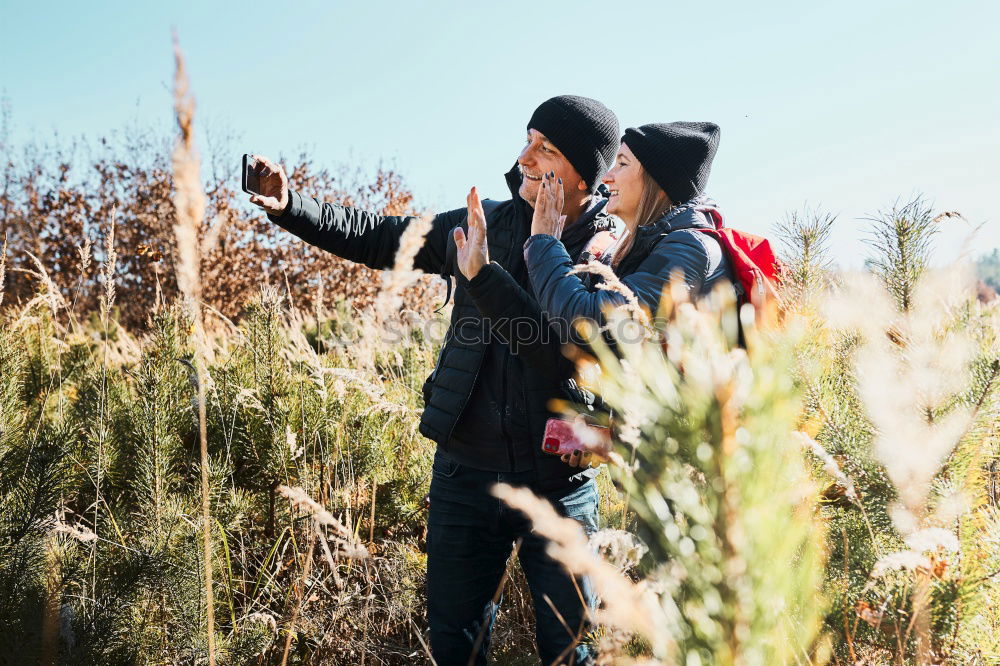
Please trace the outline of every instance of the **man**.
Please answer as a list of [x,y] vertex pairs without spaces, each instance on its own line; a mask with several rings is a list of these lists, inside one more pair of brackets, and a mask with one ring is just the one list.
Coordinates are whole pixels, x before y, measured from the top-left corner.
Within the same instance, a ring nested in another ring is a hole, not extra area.
[[[598,499],[592,470],[581,471],[540,450],[553,398],[587,404],[591,400],[572,381],[573,366],[543,334],[548,326],[531,294],[521,249],[530,232],[533,206],[543,174],[552,173],[566,185],[564,243],[573,257],[579,256],[594,234],[615,225],[603,211],[606,199],[596,191],[602,176],[611,165],[620,142],[617,117],[599,101],[567,94],[547,100],[536,109],[527,125],[527,141],[507,179],[512,199],[487,203],[488,239],[482,252],[463,252],[464,272],[474,276],[470,281],[458,268],[456,242],[464,243],[468,228],[466,207],[436,215],[414,262],[414,268],[456,280],[451,322],[436,367],[424,385],[425,406],[419,431],[437,443],[430,493],[427,593],[432,656],[440,666],[466,665],[474,651],[476,664],[484,664],[498,604],[493,602],[516,539],[520,541],[518,555],[532,593],[536,615],[536,638],[543,663],[589,663],[588,648],[577,644],[586,627],[587,610],[580,599],[593,606],[594,598],[587,580],[575,580],[545,554],[545,541],[532,534],[526,517],[503,506],[489,491],[497,481],[524,486],[549,499],[560,512],[579,521],[589,532],[596,529]],[[271,220],[311,244],[376,269],[391,268],[402,232],[413,218],[380,215],[304,197],[290,190],[282,167],[260,157],[262,196],[252,195],[250,201],[266,209]],[[524,322],[540,329],[537,341],[507,346],[505,333]],[[478,194],[473,190],[467,203],[478,211]]]

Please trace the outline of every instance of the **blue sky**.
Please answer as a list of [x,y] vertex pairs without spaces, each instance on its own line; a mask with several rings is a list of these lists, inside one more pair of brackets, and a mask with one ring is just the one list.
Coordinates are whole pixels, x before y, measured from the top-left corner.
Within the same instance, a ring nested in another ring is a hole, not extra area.
[[[595,96],[617,112],[623,127],[672,120],[713,120],[723,131],[709,187],[732,226],[763,234],[789,211],[808,206],[839,214],[832,250],[841,266],[859,266],[865,253],[862,217],[920,191],[940,210],[959,210],[974,224],[986,223],[973,243],[974,254],[1000,245],[995,196],[1000,190],[1000,44],[993,33],[1000,22],[1000,3],[994,2],[647,2],[388,2],[201,3],[171,2],[5,3],[0,10],[0,88],[12,103],[15,140],[101,135],[136,122],[170,128],[172,60],[170,30],[176,27],[187,58],[201,124],[235,135],[233,173],[243,152],[293,155],[304,149],[321,164],[386,162],[401,172],[422,205],[436,210],[459,207],[472,184],[492,198],[506,197],[502,173],[512,164],[523,141],[525,123],[536,105],[551,95],[569,93]],[[940,258],[957,255],[969,225],[951,220],[940,244]]]

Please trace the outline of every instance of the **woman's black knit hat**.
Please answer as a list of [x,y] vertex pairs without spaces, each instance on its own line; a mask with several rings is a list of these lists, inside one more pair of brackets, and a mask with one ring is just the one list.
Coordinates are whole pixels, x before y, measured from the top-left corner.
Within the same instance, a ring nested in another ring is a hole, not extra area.
[[621,142],[626,144],[644,168],[668,195],[674,204],[682,204],[702,193],[706,186],[720,137],[720,128],[712,122],[680,122],[647,124],[636,128],[627,128]]
[[590,98],[571,95],[561,95],[543,102],[534,112],[526,128],[538,130],[566,157],[589,187],[591,192],[595,191],[601,179],[614,161],[619,145],[619,123],[614,113],[600,102]]

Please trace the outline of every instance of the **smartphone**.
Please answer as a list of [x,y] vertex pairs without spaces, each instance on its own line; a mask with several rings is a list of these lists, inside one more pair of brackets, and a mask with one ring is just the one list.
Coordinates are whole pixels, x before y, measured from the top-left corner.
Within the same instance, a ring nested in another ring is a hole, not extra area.
[[243,191],[249,194],[263,195],[260,186],[260,175],[258,172],[258,164],[251,154],[244,154],[242,160],[242,187]]
[[[551,418],[547,420],[543,437],[542,450],[547,453],[555,455],[572,454],[575,450],[586,451],[590,450],[585,444],[571,422],[558,418]],[[607,442],[610,438],[610,432],[608,428],[588,424],[585,429],[589,432],[583,435],[593,442]],[[606,462],[607,458],[592,451],[591,461],[596,462]],[[598,439],[587,437],[588,434]]]

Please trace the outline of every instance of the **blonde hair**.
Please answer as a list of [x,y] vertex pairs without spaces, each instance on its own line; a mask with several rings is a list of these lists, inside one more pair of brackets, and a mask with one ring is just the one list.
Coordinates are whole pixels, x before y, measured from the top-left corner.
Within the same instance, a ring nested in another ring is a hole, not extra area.
[[618,243],[613,254],[611,265],[615,268],[628,253],[632,246],[638,227],[654,222],[659,219],[675,205],[666,193],[646,170],[639,165],[642,172],[643,189],[637,207],[636,214],[632,222],[625,222],[626,230],[624,237]]

